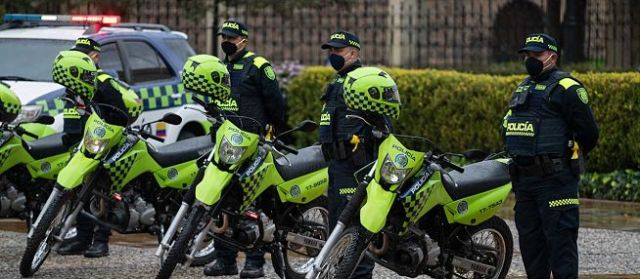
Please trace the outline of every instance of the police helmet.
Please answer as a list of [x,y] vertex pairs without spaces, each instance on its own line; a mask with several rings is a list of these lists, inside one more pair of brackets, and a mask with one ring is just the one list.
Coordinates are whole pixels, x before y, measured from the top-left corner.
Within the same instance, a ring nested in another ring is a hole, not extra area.
[[182,81],[186,89],[188,89],[202,95],[223,101],[229,100],[231,92],[229,73],[225,64],[220,61],[217,57],[209,55],[196,55],[188,58],[183,68],[182,75]]
[[0,82],[0,122],[9,122],[13,121],[17,117],[21,110],[21,102],[17,96],[10,88],[7,84]]
[[343,94],[346,105],[350,108],[359,111],[375,113],[394,118],[399,118],[401,102],[396,84],[389,74],[377,67],[362,67],[348,73],[343,86]]
[[90,100],[93,98],[95,91],[95,80],[97,69],[95,64],[88,55],[78,51],[61,51],[55,59],[54,61],[52,73],[53,81],[65,87],[73,93],[82,97]]

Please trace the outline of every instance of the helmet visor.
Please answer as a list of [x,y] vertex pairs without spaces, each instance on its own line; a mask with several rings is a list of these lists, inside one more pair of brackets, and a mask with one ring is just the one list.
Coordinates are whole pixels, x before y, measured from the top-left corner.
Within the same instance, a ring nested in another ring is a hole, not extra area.
[[400,103],[400,96],[396,85],[392,87],[385,87],[383,90],[383,99],[386,101],[396,103]]

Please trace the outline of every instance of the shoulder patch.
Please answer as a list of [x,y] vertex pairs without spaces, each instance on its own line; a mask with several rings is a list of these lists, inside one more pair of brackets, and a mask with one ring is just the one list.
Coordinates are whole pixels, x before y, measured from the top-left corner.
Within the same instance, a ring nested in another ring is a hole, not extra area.
[[588,102],[588,98],[587,93],[585,88],[581,87],[577,89],[576,92],[581,101],[585,104],[589,103]]
[[108,74],[104,73],[101,73],[97,76],[97,80],[101,82],[104,82],[111,78],[113,78]]
[[580,85],[578,82],[571,78],[564,78],[559,81],[559,84],[566,90],[569,88],[574,85]]
[[276,76],[274,71],[271,65],[267,65],[264,69],[264,72],[267,78],[269,78],[271,80],[275,80]]
[[253,64],[259,69],[265,64],[270,63],[266,59],[260,56],[256,56],[253,61]]

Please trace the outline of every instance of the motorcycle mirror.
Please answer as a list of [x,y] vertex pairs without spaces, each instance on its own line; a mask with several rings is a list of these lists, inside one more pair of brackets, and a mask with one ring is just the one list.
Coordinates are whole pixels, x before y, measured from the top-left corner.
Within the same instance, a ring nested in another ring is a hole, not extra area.
[[300,122],[296,128],[296,130],[307,132],[312,132],[316,130],[319,127],[317,123],[311,120],[305,120],[301,122]]
[[464,155],[465,159],[472,161],[480,161],[485,159],[488,155],[486,152],[479,149],[471,149],[463,152],[463,157]]
[[173,125],[178,125],[182,122],[182,118],[178,115],[174,113],[167,113],[158,121],[160,122],[164,122]]
[[37,123],[41,124],[50,125],[54,123],[55,121],[54,117],[53,117],[49,115],[40,115],[35,121],[35,123]]

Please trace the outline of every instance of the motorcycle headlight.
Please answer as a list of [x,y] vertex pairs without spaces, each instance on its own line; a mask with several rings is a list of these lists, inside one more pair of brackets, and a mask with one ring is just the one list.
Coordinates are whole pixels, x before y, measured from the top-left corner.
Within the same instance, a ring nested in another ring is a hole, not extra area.
[[33,122],[40,116],[42,109],[42,107],[38,105],[31,105],[27,106],[23,106],[19,114],[16,118],[12,123],[15,124],[26,122],[25,123]]
[[387,154],[382,164],[380,171],[381,176],[384,182],[388,184],[398,184],[404,180],[411,170],[411,168],[403,169],[398,167],[396,163],[392,161],[388,154]]
[[235,164],[239,161],[246,150],[246,147],[233,146],[227,139],[223,137],[220,146],[219,150],[219,154],[221,161],[227,164],[231,165]]
[[101,139],[93,136],[91,132],[87,132],[84,137],[83,142],[85,149],[91,153],[96,154],[103,152],[107,145],[109,141],[109,139]]

